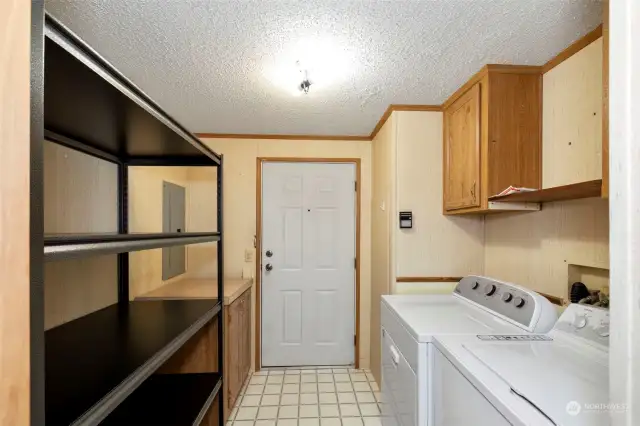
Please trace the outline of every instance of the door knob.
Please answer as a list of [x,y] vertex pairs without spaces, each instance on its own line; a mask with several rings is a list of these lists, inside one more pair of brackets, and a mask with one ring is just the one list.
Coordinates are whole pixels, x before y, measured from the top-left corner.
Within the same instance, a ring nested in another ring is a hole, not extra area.
[[266,271],[272,271],[273,269],[273,268],[272,264],[268,263],[265,266]]
[[272,257],[273,256],[273,252],[271,250],[267,250],[266,252],[266,256],[268,257]]

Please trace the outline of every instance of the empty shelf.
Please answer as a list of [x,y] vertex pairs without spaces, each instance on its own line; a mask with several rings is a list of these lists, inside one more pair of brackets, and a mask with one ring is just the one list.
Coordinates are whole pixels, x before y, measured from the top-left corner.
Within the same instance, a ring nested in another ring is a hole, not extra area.
[[220,165],[220,157],[164,111],[150,98],[89,46],[54,18],[47,13],[45,23],[44,99],[44,126],[57,143],[70,144],[81,150],[86,146],[88,151],[98,151],[128,163],[138,160],[151,164]]
[[206,233],[137,233],[121,234],[114,233],[96,234],[69,234],[47,235],[44,240],[44,253],[45,261],[71,259],[80,257],[119,253],[182,245],[194,244],[217,241],[221,238],[219,232],[210,232]]
[[171,300],[167,301],[136,301],[121,305],[113,305],[47,331],[45,335],[45,389],[46,425],[68,425],[80,419],[94,425],[105,417],[200,329],[220,312],[221,304],[216,300]]
[[546,188],[534,191],[523,192],[499,196],[490,197],[488,201],[510,202],[519,203],[523,202],[540,203],[588,198],[601,196],[602,180],[595,180],[591,181],[583,182],[556,187]]
[[186,374],[160,374],[152,375],[106,418],[100,425],[125,425],[138,426],[147,425],[152,426],[199,425],[219,391],[222,383],[220,375],[216,373],[190,373]]

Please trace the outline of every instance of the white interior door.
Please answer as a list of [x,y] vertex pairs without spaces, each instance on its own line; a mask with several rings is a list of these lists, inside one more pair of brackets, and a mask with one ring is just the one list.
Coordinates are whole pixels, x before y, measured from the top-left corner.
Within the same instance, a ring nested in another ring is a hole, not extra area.
[[353,364],[355,355],[354,337],[355,323],[355,232],[356,214],[355,165],[346,163],[289,163],[267,162],[262,167],[262,208],[261,329],[262,366],[343,365]]

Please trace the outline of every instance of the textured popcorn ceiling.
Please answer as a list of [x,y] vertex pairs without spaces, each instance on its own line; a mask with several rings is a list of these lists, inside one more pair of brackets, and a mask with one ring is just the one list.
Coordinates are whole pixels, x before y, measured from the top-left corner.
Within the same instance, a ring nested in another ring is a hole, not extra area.
[[[342,135],[368,135],[389,104],[440,104],[485,63],[541,65],[601,22],[601,3],[593,0],[422,0],[390,1],[314,0],[298,1],[92,0],[47,0],[46,9],[77,33],[193,132]],[[301,51],[301,55],[322,56],[317,67],[334,76],[324,87],[312,87],[309,95],[293,96],[291,90],[273,81],[293,71],[292,81],[296,78],[295,61],[297,50],[305,40],[315,40],[316,47]]]

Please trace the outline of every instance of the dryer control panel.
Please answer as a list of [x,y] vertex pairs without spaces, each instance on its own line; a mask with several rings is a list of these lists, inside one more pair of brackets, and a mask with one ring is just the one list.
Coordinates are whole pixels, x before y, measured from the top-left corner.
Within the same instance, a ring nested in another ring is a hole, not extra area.
[[549,331],[554,324],[557,318],[556,310],[550,302],[538,293],[515,284],[501,281],[486,277],[476,276],[467,276],[462,279],[455,288],[454,293],[461,297],[495,313],[500,314],[531,332],[545,333]]

